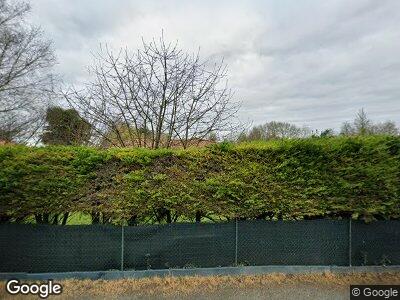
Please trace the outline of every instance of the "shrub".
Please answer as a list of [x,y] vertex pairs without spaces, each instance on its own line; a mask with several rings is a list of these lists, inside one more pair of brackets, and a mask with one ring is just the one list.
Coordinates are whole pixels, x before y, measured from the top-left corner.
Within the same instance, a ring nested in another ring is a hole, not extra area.
[[101,150],[83,147],[44,147],[0,146],[0,217],[3,222],[22,222],[36,217],[36,221],[59,223],[62,215],[75,212],[91,214],[93,222],[128,222],[128,224],[201,220],[263,219],[346,218],[371,219],[400,218],[400,137],[372,136],[368,137],[347,138],[343,137],[244,143],[236,145],[227,144],[213,145],[205,149],[176,150],[118,149]]

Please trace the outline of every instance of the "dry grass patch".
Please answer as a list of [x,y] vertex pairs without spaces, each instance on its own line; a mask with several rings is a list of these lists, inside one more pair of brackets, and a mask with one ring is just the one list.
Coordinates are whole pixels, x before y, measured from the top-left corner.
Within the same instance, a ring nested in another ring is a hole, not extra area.
[[[350,284],[400,284],[400,273],[360,273],[348,274],[316,273],[314,274],[300,274],[296,275],[274,274],[251,276],[221,276],[199,277],[157,277],[138,279],[104,280],[66,280],[60,281],[63,286],[63,295],[56,298],[64,298],[75,299],[88,297],[93,298],[151,298],[200,298],[204,299],[215,298],[231,298],[233,294],[237,300],[248,297],[249,293],[256,296],[278,295],[279,291],[286,293],[291,290],[299,290],[309,295],[312,290],[319,290],[322,294],[328,290],[343,293],[348,290]],[[0,293],[0,298],[6,298],[5,288],[5,282],[3,282],[3,288]],[[25,296],[20,299],[27,299]]]

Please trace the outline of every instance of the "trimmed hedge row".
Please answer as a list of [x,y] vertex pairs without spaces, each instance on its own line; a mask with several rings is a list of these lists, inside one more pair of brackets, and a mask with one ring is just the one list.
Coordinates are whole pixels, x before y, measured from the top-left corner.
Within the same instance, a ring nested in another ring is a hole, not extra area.
[[89,213],[94,223],[120,222],[137,223],[173,222],[187,220],[268,219],[342,218],[351,216],[355,219],[399,219],[400,213],[400,137],[373,136],[369,137],[347,138],[341,137],[247,143],[235,145],[224,143],[201,149],[177,150],[117,149],[101,150],[83,147],[44,147],[0,146],[0,218],[2,222],[23,222],[35,216],[37,222],[59,222],[59,216],[77,212]]

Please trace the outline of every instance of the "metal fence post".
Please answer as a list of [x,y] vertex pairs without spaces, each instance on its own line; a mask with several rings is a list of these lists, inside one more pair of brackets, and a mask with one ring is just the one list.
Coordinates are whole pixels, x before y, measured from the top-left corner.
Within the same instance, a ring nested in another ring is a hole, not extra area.
[[125,270],[124,269],[124,227],[122,224],[121,229],[121,271]]
[[348,237],[349,254],[348,252],[349,258],[349,266],[352,266],[352,219],[350,216],[349,225],[349,230],[348,234],[349,238]]
[[235,266],[237,266],[238,262],[238,221],[236,217],[235,222]]

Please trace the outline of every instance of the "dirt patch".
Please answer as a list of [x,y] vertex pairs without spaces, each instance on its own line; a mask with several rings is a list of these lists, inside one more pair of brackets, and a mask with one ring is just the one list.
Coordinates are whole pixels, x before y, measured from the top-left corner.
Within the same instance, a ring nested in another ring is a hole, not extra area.
[[[83,299],[87,298],[106,299],[197,299],[256,299],[260,298],[277,299],[349,299],[349,284],[400,284],[400,273],[365,273],[343,274],[323,273],[321,274],[306,274],[296,275],[274,274],[254,276],[224,276],[202,277],[169,277],[161,278],[157,277],[138,279],[108,280],[67,280],[59,281],[63,286],[63,294],[54,298],[61,299]],[[8,295],[5,291],[5,282],[1,282],[2,288],[0,292],[0,299],[22,299],[35,298],[23,296],[19,297]]]

